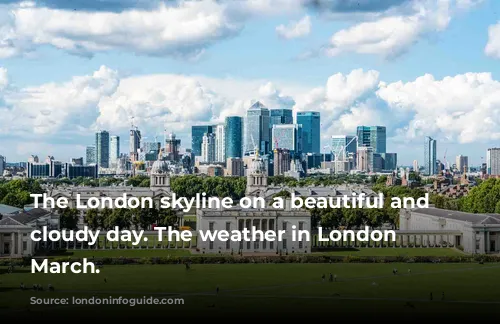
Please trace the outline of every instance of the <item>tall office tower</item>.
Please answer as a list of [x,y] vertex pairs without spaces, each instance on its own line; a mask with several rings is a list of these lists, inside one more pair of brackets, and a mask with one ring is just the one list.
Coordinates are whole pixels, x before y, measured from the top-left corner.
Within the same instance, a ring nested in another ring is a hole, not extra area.
[[413,171],[417,173],[419,173],[419,165],[417,160],[414,160],[413,163]]
[[460,173],[464,173],[467,172],[469,166],[468,163],[468,158],[467,156],[459,155],[456,158],[456,167]]
[[290,171],[291,163],[291,155],[289,150],[287,149],[279,148],[275,148],[274,151],[274,162],[273,160],[274,166],[274,171],[273,176],[284,175],[286,171],[287,172]]
[[357,168],[359,171],[366,172],[373,172],[373,167],[374,162],[373,155],[374,155],[373,148],[365,146],[362,146],[357,148]]
[[397,153],[380,153],[380,155],[382,159],[382,170],[393,171],[397,169]]
[[245,170],[244,166],[244,162],[242,158],[228,158],[226,162],[226,176],[244,176]]
[[116,168],[117,166],[118,159],[120,155],[120,140],[119,136],[110,136],[109,163],[111,168]]
[[225,124],[221,124],[216,126],[215,132],[216,148],[215,146],[216,153],[216,157],[215,158],[217,162],[226,162],[226,145],[225,128]]
[[424,161],[425,175],[433,175],[437,174],[437,157],[436,140],[435,140],[430,137],[426,137],[425,139],[424,150]]
[[489,148],[487,151],[486,161],[487,167],[487,174],[492,175],[500,175],[500,148]]
[[31,155],[28,159],[28,163],[39,163],[39,157],[36,155]]
[[373,148],[374,153],[386,153],[386,126],[358,126],[357,129],[358,142],[358,146],[367,146]]
[[195,156],[200,156],[202,155],[201,150],[202,146],[203,138],[205,134],[211,134],[213,131],[213,127],[210,125],[203,125],[199,126],[192,126],[192,142],[191,146],[192,152]]
[[357,142],[355,136],[343,135],[332,135],[331,149],[332,153],[335,160],[343,160],[343,158],[348,156],[350,153],[355,155],[357,150]]
[[320,119],[320,113],[312,111],[306,111],[302,112],[297,112],[296,119],[296,124],[302,125],[302,136],[303,140],[302,149],[302,153],[321,153],[320,148],[320,130],[321,126]]
[[293,113],[292,109],[271,109],[270,112],[270,129],[274,125],[289,124],[293,124]]
[[96,145],[86,146],[86,165],[95,164],[97,163],[96,156]]
[[253,152],[257,148],[261,154],[267,154],[270,149],[270,116],[269,109],[265,107],[262,103],[256,101],[247,111],[244,128],[245,132],[244,143],[244,153]]
[[302,125],[296,124],[283,124],[279,125],[273,125],[272,134],[272,146],[274,150],[278,148],[288,150],[294,156],[299,154],[302,152],[302,148],[303,140]]
[[176,136],[174,133],[170,133],[168,137],[165,141],[165,152],[167,155],[167,160],[172,161],[179,161],[180,157],[179,153],[179,149],[181,144],[181,140],[176,138]]
[[205,133],[202,140],[201,157],[201,161],[205,163],[211,163],[215,162],[215,134],[211,133]]
[[141,133],[136,127],[135,129],[131,129],[130,131],[129,148],[130,159],[133,163],[134,162],[139,160],[139,155],[138,157],[140,147],[141,137]]
[[231,116],[225,118],[225,146],[226,150],[225,154],[226,158],[242,158],[243,156],[242,152],[243,140],[243,118],[238,116]]
[[0,155],[0,176],[4,176],[3,175],[5,168],[6,161],[5,157]]
[[97,162],[99,168],[109,168],[109,162],[110,152],[109,148],[110,142],[109,133],[106,131],[101,131],[96,133],[96,164]]

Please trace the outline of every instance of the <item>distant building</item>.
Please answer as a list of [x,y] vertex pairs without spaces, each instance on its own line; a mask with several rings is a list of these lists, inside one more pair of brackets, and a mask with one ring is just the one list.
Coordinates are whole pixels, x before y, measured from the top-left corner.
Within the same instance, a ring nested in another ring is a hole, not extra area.
[[467,156],[459,155],[456,158],[456,166],[457,170],[461,173],[466,173],[468,170],[469,165]]
[[348,153],[356,154],[357,148],[357,141],[355,136],[343,135],[332,135],[331,150],[335,160],[342,160],[344,156],[344,152],[346,157],[350,154]]
[[129,135],[129,152],[131,161],[134,162],[139,160],[139,152],[141,141],[141,132],[136,128],[130,130]]
[[371,147],[361,146],[363,147],[358,147],[357,154],[357,167],[359,171],[366,172],[373,172],[373,148]]
[[6,160],[4,156],[0,155],[0,176],[2,176],[4,172],[5,168]]
[[205,134],[209,134],[213,133],[213,126],[211,125],[202,125],[200,126],[192,126],[192,144],[191,144],[193,156],[202,156],[202,151],[201,153],[202,148],[203,138]]
[[244,128],[244,153],[254,152],[257,149],[264,154],[268,153],[270,149],[270,114],[269,109],[260,102],[256,102],[247,110]]
[[313,111],[304,111],[302,112],[297,112],[296,117],[296,124],[302,125],[302,137],[303,141],[302,148],[302,153],[321,153],[320,146],[320,136],[321,128],[320,113]]
[[[63,174],[65,178],[66,177],[70,179],[81,177],[88,178],[98,178],[98,168],[97,164],[91,165],[80,165],[72,163],[65,163],[63,170]],[[117,162],[117,166],[118,168],[118,164]]]
[[106,169],[110,167],[110,160],[109,162],[110,154],[110,139],[108,131],[101,131],[96,133],[96,162],[100,168],[106,168]]
[[203,137],[201,154],[201,162],[208,163],[216,162],[215,155],[215,134],[211,133],[206,133]]
[[97,163],[96,154],[96,148],[93,144],[92,146],[87,146],[86,149],[86,164],[88,165]]
[[179,151],[181,143],[181,140],[176,138],[176,136],[174,133],[170,133],[167,139],[166,140],[165,147],[166,159],[170,161],[175,161],[175,162],[179,161],[180,158]]
[[425,175],[435,175],[438,173],[437,168],[437,157],[436,140],[435,140],[430,137],[426,137],[424,147],[424,159]]
[[109,164],[111,168],[116,168],[117,166],[118,159],[120,155],[120,137],[118,136],[110,136],[109,141],[110,139],[109,158]]
[[396,170],[397,168],[397,153],[382,153],[380,155],[382,159],[383,164],[382,167],[383,170]]
[[228,158],[226,161],[226,175],[229,176],[244,176],[245,172],[244,163],[242,158]]
[[358,143],[358,147],[363,146],[368,147],[372,147],[374,153],[386,153],[386,126],[358,126],[357,129]]
[[274,159],[273,163],[274,169],[274,176],[283,175],[287,172],[290,171],[291,161],[291,154],[289,150],[287,149],[279,148],[275,148],[274,151]]
[[500,175],[500,148],[489,148],[487,151],[486,161],[487,167],[487,174],[490,175]]
[[302,125],[296,124],[282,124],[278,125],[273,125],[272,132],[272,139],[273,143],[272,146],[273,150],[280,148],[288,150],[293,156],[298,155],[302,153],[302,149],[303,139],[302,141],[303,132]]
[[225,126],[226,125],[222,124],[216,126],[215,137],[215,142],[216,140],[215,147],[215,160],[218,162],[225,162],[226,160],[226,147]]
[[226,148],[225,157],[228,158],[243,158],[243,127],[244,125],[243,118],[238,116],[231,116],[225,118],[225,150]]

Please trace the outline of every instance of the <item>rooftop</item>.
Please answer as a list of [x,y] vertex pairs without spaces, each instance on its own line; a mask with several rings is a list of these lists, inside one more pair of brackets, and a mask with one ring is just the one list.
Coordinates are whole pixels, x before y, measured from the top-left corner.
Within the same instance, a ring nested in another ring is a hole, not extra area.
[[26,211],[4,218],[0,221],[0,226],[5,225],[25,225],[30,223],[34,221],[51,213],[51,212],[41,208],[35,208],[29,211]]
[[500,214],[477,214],[458,211],[448,210],[431,207],[429,208],[419,208],[412,210],[415,212],[426,215],[444,218],[467,222],[474,224],[500,224]]
[[0,214],[2,214],[3,215],[16,213],[22,211],[22,209],[16,207],[3,204],[0,204]]

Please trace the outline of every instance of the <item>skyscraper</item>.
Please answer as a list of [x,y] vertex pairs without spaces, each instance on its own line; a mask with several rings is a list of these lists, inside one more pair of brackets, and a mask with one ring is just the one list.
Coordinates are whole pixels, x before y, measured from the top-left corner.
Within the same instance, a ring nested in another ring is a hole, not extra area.
[[212,125],[202,125],[200,126],[192,126],[192,144],[191,146],[193,155],[196,156],[200,156],[202,155],[201,150],[202,146],[203,138],[205,134],[210,134],[214,131]]
[[357,167],[359,171],[366,172],[374,172],[374,155],[373,148],[371,147],[366,146],[362,146],[357,148]]
[[320,130],[321,126],[320,119],[320,113],[312,111],[306,111],[302,112],[297,112],[296,119],[296,124],[302,125],[302,136],[303,140],[302,149],[302,153],[321,153],[320,148]]
[[215,154],[215,158],[217,162],[225,162],[226,160],[226,156],[225,152],[226,148],[225,127],[224,123],[216,126],[215,135],[215,142],[216,140],[215,148],[216,152]]
[[96,159],[96,145],[86,146],[86,164],[88,165],[92,164],[96,164],[97,160]]
[[129,135],[130,136],[129,141],[129,152],[131,161],[133,162],[138,160],[138,151],[140,148],[141,133],[140,132],[136,127],[135,129],[131,129]]
[[489,148],[487,151],[486,161],[487,167],[487,174],[492,175],[500,175],[500,148]]
[[425,139],[424,154],[424,159],[425,175],[433,175],[437,174],[437,155],[436,140],[435,140],[430,137],[426,137]]
[[202,140],[202,145],[201,152],[202,162],[206,163],[210,163],[215,162],[215,134],[211,133],[205,133]]
[[278,125],[273,125],[272,134],[272,147],[274,151],[279,148],[288,150],[292,155],[299,154],[301,153],[302,145],[303,141],[302,136],[302,125],[296,124],[282,124]]
[[271,129],[273,125],[288,124],[293,124],[293,114],[292,109],[271,109],[270,112],[270,127]]
[[331,150],[333,154],[335,160],[342,160],[344,156],[348,156],[349,152],[350,153],[356,154],[357,148],[357,142],[354,136],[344,135],[333,135],[332,137]]
[[180,158],[179,153],[179,149],[181,142],[181,140],[176,138],[176,136],[174,133],[170,133],[168,137],[168,138],[165,139],[165,152],[167,155],[167,160],[172,161],[179,161]]
[[109,163],[111,168],[116,168],[117,166],[118,159],[120,155],[120,140],[119,136],[110,136]]
[[99,168],[109,168],[109,162],[110,152],[109,148],[110,142],[109,133],[106,131],[101,131],[96,133],[96,164],[97,162]]
[[464,173],[462,172],[467,172],[468,168],[468,158],[467,156],[459,155],[456,158],[456,167],[459,172]]
[[244,153],[253,151],[257,148],[263,154],[267,154],[270,149],[270,114],[269,109],[259,102],[255,102],[247,111],[244,129],[245,129],[244,148]]
[[386,153],[386,126],[358,126],[357,129],[358,143],[358,147],[363,146],[372,147],[374,153]]
[[238,116],[231,116],[225,118],[225,143],[226,153],[225,151],[226,158],[242,158],[243,156],[242,152],[243,140],[243,118]]

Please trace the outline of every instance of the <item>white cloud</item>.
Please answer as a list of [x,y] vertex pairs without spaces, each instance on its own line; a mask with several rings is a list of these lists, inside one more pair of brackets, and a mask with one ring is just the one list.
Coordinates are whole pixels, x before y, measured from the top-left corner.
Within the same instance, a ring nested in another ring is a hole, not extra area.
[[480,141],[496,140],[500,138],[500,82],[493,79],[491,73],[468,73],[451,77],[446,77],[441,80],[436,80],[433,76],[428,74],[418,78],[412,82],[397,82],[381,86],[377,93],[380,98],[386,101],[395,112],[403,112],[409,121],[398,131],[403,136],[402,140],[410,140],[427,136],[434,136],[461,143],[470,143]]
[[372,21],[365,21],[343,30],[338,31],[332,36],[325,52],[330,56],[335,56],[343,53],[350,52],[362,54],[372,54],[381,55],[385,57],[392,57],[400,55],[421,38],[431,33],[440,32],[447,28],[452,16],[459,10],[471,8],[478,1],[450,0],[435,0],[429,1],[425,0],[419,1],[418,0],[413,3],[413,9],[411,13],[399,12],[397,11],[388,16],[379,17]]
[[69,52],[86,55],[101,51],[122,50],[143,54],[183,56],[196,56],[203,52],[204,48],[221,39],[235,35],[240,31],[241,25],[226,14],[226,6],[210,1],[193,1],[181,2],[178,6],[172,7],[162,5],[153,10],[132,9],[118,13],[110,12],[93,12],[66,10],[38,7],[34,5],[26,5],[14,7],[7,18],[0,20],[0,57],[8,57],[30,49],[37,45],[50,45]]
[[496,58],[500,58],[500,22],[497,22],[499,23],[489,26],[488,33],[488,40],[487,44],[485,48],[485,54],[491,57]]
[[284,25],[280,25],[276,27],[276,31],[279,36],[286,39],[290,39],[303,37],[308,35],[311,33],[312,25],[311,20],[309,16],[304,16],[301,20],[293,22],[286,26]]

